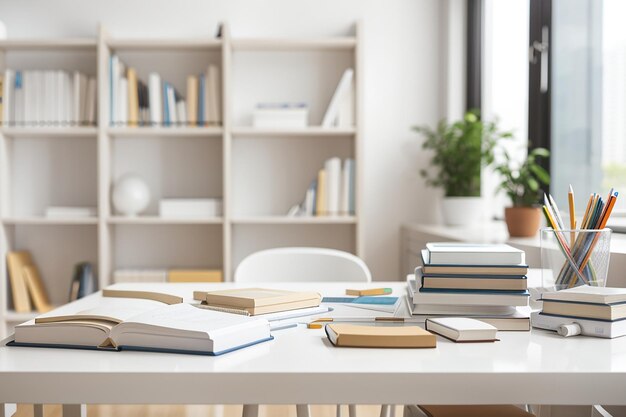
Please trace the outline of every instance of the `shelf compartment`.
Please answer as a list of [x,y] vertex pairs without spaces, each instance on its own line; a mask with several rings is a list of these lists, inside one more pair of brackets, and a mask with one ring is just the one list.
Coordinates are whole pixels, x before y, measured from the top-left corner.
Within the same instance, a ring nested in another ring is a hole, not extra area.
[[3,223],[7,225],[95,225],[99,222],[97,217],[83,218],[51,218],[36,216],[32,216],[30,217],[9,217],[3,219]]
[[222,40],[218,38],[185,38],[173,39],[169,38],[139,39],[133,39],[113,38],[106,41],[107,46],[116,51],[127,50],[178,51],[182,50],[189,51],[216,50],[221,48],[223,44]]
[[355,224],[357,220],[356,216],[323,216],[307,217],[303,216],[299,217],[277,216],[244,216],[232,218],[232,224],[250,225],[317,225],[340,224]]
[[108,219],[108,224],[131,225],[178,225],[176,224],[185,225],[218,225],[223,223],[223,217],[207,218],[164,218],[157,216],[141,216],[131,217],[113,216]]
[[96,127],[82,126],[69,127],[4,127],[0,130],[4,136],[17,138],[20,137],[49,137],[53,138],[62,137],[94,137],[97,135],[98,131]]
[[40,51],[59,50],[63,51],[80,50],[91,50],[95,52],[97,45],[97,40],[89,38],[44,39],[12,39],[0,40],[0,50],[9,51]]
[[310,127],[298,129],[273,129],[249,127],[236,127],[232,129],[232,135],[235,137],[239,136],[242,137],[326,137],[349,136],[353,136],[357,133],[355,127],[345,128],[326,128],[319,126],[310,126]]
[[135,137],[220,137],[223,133],[223,127],[214,127],[111,127],[106,130],[107,134],[114,137],[126,137],[130,138]]
[[222,241],[222,227],[218,225],[198,225],[194,224],[184,225],[161,225],[157,227],[153,225],[123,224],[111,230],[113,262],[112,271],[122,268],[143,269],[172,269],[176,268],[189,269],[222,269],[223,258]]
[[285,50],[289,51],[298,50],[353,50],[356,46],[356,37],[344,37],[288,39],[284,38],[257,38],[251,39],[241,38],[232,40],[232,48],[236,50],[260,51],[265,50]]

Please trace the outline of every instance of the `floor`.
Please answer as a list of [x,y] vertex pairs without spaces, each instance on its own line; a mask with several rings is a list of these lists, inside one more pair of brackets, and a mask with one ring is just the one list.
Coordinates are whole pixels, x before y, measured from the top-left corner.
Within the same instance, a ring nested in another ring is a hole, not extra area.
[[[90,405],[87,409],[88,417],[221,417],[241,417],[242,407],[237,405],[216,406],[194,405]],[[260,407],[259,417],[296,417],[295,406],[274,405]],[[335,417],[337,408],[333,405],[315,405],[311,407],[311,417]],[[379,417],[380,411],[380,406],[373,406],[363,405],[357,407],[358,417]],[[61,405],[44,405],[44,417],[61,417]],[[26,404],[20,404],[14,417],[33,417],[33,407]],[[343,406],[342,411],[342,416],[348,416],[347,406]],[[396,408],[396,416],[401,416],[401,408]]]

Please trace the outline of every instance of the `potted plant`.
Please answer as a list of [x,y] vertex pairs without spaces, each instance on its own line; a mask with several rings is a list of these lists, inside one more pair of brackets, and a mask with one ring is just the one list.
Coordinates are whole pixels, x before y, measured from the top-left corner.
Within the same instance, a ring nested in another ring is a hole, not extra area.
[[419,172],[425,180],[427,185],[435,187],[442,187],[444,191],[442,209],[444,220],[448,225],[461,225],[475,223],[480,217],[482,211],[481,188],[481,168],[494,162],[494,149],[499,139],[511,137],[511,132],[503,132],[498,129],[496,122],[482,121],[477,110],[471,110],[466,113],[462,120],[449,124],[445,119],[440,121],[435,130],[425,126],[419,126],[412,128],[425,137],[422,148],[435,152],[429,163],[436,169],[423,169]]
[[525,160],[520,164],[515,164],[507,151],[503,152],[503,161],[495,166],[495,171],[501,174],[502,180],[497,191],[504,191],[511,200],[512,206],[505,208],[505,219],[510,236],[515,237],[530,237],[535,235],[540,227],[541,217],[541,210],[539,204],[542,185],[549,185],[550,176],[546,170],[538,164],[538,158],[545,158],[549,157],[549,150],[542,148],[536,148],[529,151]]

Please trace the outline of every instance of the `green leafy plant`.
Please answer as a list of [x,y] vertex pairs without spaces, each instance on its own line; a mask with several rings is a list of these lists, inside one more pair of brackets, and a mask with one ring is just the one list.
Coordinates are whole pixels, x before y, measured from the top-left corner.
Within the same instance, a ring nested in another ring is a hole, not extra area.
[[538,158],[547,158],[550,154],[548,150],[543,148],[536,148],[529,151],[525,160],[516,168],[509,153],[505,151],[503,153],[503,161],[495,166],[495,171],[501,174],[502,181],[498,188],[498,191],[504,191],[512,201],[513,206],[518,207],[530,207],[537,204],[540,201],[541,185],[549,185],[550,181],[550,175],[543,167],[539,165]]
[[478,111],[472,110],[467,112],[462,120],[450,124],[444,119],[439,122],[435,130],[427,126],[417,126],[412,129],[425,137],[422,148],[435,152],[429,163],[439,169],[435,170],[421,169],[420,174],[425,180],[427,185],[435,187],[443,187],[446,197],[457,196],[480,196],[481,186],[481,168],[494,162],[494,149],[499,139],[512,137],[511,132],[503,132],[499,130],[496,121],[490,122],[482,121]]

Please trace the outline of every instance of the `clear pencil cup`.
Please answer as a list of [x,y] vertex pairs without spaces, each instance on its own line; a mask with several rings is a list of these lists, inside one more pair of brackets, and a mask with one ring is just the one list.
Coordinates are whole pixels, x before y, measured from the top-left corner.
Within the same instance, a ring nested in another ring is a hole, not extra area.
[[581,229],[556,231],[551,228],[543,228],[540,233],[541,247],[542,280],[544,290],[556,291],[586,284],[592,286],[606,286],[610,257],[610,247],[612,230],[607,228],[600,230]]

